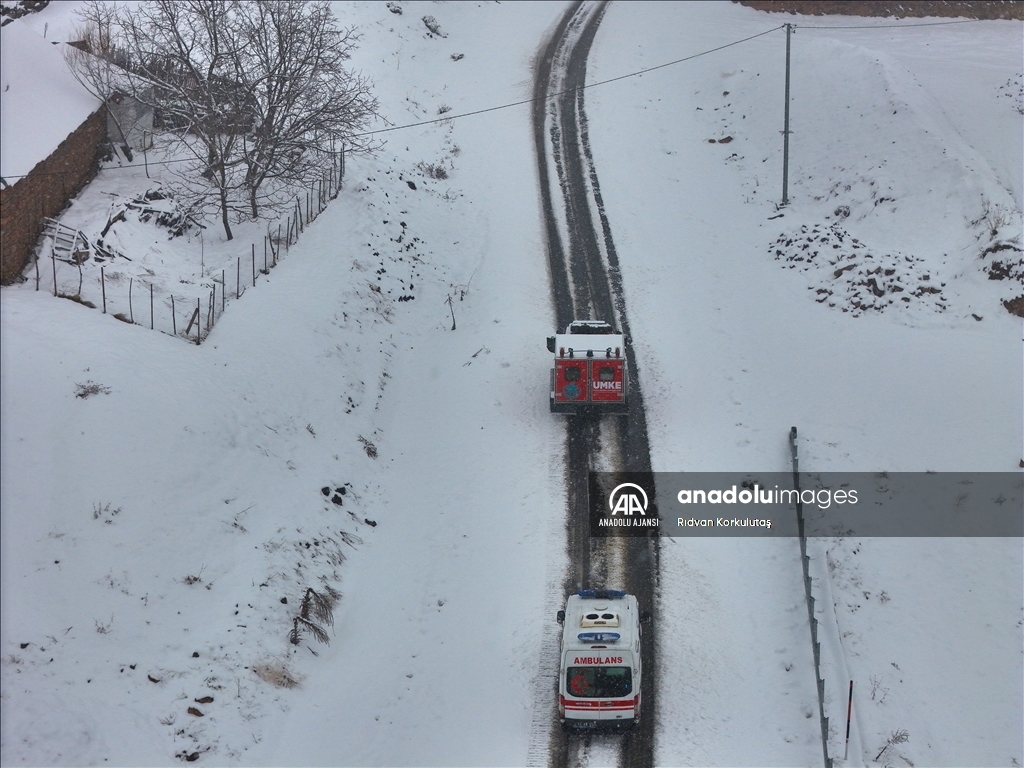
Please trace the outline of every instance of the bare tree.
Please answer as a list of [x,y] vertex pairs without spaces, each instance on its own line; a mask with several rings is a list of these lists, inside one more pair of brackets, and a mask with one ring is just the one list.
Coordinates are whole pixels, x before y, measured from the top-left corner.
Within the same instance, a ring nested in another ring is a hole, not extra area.
[[98,0],[88,0],[77,10],[78,21],[70,35],[74,42],[70,42],[61,49],[72,73],[87,90],[101,99],[105,99],[114,92],[113,73],[108,65],[115,57],[112,35],[112,31],[116,21],[116,7]]
[[243,3],[239,8],[239,37],[246,44],[238,49],[235,77],[250,97],[254,118],[252,131],[247,135],[242,152],[246,168],[245,181],[252,218],[258,217],[260,203],[273,206],[283,201],[286,188],[308,181],[330,156],[334,147],[343,144],[356,150],[369,148],[365,140],[359,137],[377,111],[369,80],[343,66],[360,39],[354,28],[340,28],[326,1],[269,0],[256,3]]
[[227,239],[232,239],[231,220],[247,215],[257,218],[262,207],[276,208],[291,200],[292,189],[318,176],[323,165],[331,162],[335,145],[365,151],[370,145],[360,136],[377,110],[368,79],[343,67],[359,39],[354,29],[339,27],[326,1],[272,0],[151,0],[134,7],[90,0],[82,14],[84,50],[67,55],[82,81],[103,99],[120,92],[153,109],[164,130],[176,136],[192,161],[171,167],[178,180],[184,208],[195,211],[211,207],[219,211]]
[[[79,22],[71,33],[72,40],[62,47],[62,53],[71,73],[88,92],[107,105],[117,94],[116,67],[111,66],[118,58],[112,35],[117,16],[115,6],[96,0],[87,0],[78,11]],[[120,116],[108,108],[108,115],[117,126],[122,144],[127,146],[129,133],[134,125],[123,125]]]
[[86,4],[82,17],[86,50],[68,54],[68,60],[81,81],[105,99],[116,93],[130,95],[160,116],[163,130],[176,136],[191,161],[171,167],[177,179],[186,209],[203,210],[209,203],[219,210],[227,239],[232,239],[230,220],[238,191],[244,188],[244,169],[240,151],[244,133],[252,124],[252,112],[233,75],[238,57],[237,20],[240,3],[236,0],[152,0],[134,7],[95,2]]
[[[152,0],[133,9],[122,7],[118,14],[120,38],[124,43],[128,60],[123,71],[133,96],[143,101],[149,100],[161,116],[164,129],[176,133],[193,160],[176,173],[194,197],[193,208],[202,205],[207,194],[213,193],[227,238],[231,240],[230,216],[235,190],[242,187],[241,133],[247,128],[243,94],[232,77],[240,45],[233,20],[237,15],[238,3],[221,0]],[[208,187],[196,183],[197,175],[207,180]]]

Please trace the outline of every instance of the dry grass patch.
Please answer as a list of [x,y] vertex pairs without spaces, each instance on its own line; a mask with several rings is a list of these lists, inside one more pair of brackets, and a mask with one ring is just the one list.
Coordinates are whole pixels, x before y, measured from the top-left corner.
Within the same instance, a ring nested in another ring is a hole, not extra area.
[[271,662],[253,666],[252,669],[255,674],[266,682],[276,687],[289,688],[293,688],[299,686],[299,679],[290,672],[285,665],[279,662]]

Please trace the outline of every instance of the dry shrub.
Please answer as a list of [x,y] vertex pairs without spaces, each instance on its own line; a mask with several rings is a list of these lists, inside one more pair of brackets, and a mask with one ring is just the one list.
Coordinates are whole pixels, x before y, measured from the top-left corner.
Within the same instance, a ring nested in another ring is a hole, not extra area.
[[87,307],[92,308],[96,308],[95,304],[87,300],[82,299],[80,295],[76,294],[73,295],[61,293],[58,296],[75,302]]
[[97,383],[90,380],[84,383],[76,383],[76,398],[85,399],[93,395],[102,394],[108,394],[112,391],[109,387]]

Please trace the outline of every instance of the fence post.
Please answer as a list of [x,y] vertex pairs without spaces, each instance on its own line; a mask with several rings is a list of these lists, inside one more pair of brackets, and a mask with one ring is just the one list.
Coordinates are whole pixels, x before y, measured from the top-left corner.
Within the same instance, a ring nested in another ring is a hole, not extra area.
[[266,234],[264,237],[264,274],[268,274],[269,271],[268,266],[268,237]]
[[251,244],[252,266],[252,282],[254,288],[255,286],[256,275],[255,264],[255,247],[254,243]]
[[173,335],[177,336],[176,327],[176,319],[175,302],[173,294],[171,294],[172,316],[172,327]]
[[236,301],[240,296],[240,257],[238,257],[236,267]]
[[276,247],[274,250],[274,265],[276,268],[278,250],[279,252],[281,237],[280,239],[281,226],[279,222],[278,229],[278,233]]
[[849,740],[852,706],[853,680],[850,680],[848,700],[848,708],[846,732],[846,741],[844,755],[844,760],[848,759],[848,754]]
[[132,302],[133,278],[130,278],[129,291],[129,309],[130,319],[133,325],[134,323],[133,309]]
[[101,266],[101,287],[102,295],[103,313],[106,314],[106,307],[105,284],[105,280],[104,267]]
[[51,247],[51,257],[53,268],[53,293],[54,297],[58,297],[57,283],[55,254],[53,252]]
[[38,253],[34,259],[35,269],[35,273],[36,291],[39,291],[40,284],[39,261]]
[[196,327],[197,333],[196,344],[199,345],[201,336],[202,325],[201,316],[201,299],[197,297],[196,322]]
[[222,270],[222,315],[225,311],[226,293],[226,270]]
[[296,217],[297,221],[296,232],[297,236],[302,230],[301,221],[302,216],[302,212],[300,199],[301,198],[297,197],[297,215]]
[[154,317],[154,289],[153,284],[150,285],[151,311],[151,330],[155,328]]

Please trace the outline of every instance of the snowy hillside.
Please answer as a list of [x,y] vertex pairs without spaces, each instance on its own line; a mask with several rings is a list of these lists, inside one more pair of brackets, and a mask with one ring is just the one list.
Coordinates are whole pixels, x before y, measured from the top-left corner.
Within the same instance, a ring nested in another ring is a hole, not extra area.
[[[554,332],[528,106],[383,132],[376,157],[348,157],[344,188],[279,262],[227,308],[201,346],[52,296],[30,279],[0,295],[2,658],[0,748],[4,765],[524,765],[547,731],[535,719],[554,683],[537,675],[543,638],[553,633],[564,563],[564,421],[548,414],[546,336]],[[647,407],[655,470],[787,470],[789,426],[798,425],[805,471],[1014,471],[1024,454],[1020,322],[1002,304],[1021,295],[1022,24],[998,21],[892,30],[893,20],[854,20],[875,29],[810,30],[853,22],[842,17],[776,17],[729,3],[612,3],[594,40],[587,80],[599,81],[676,60],[794,21],[790,206],[780,210],[784,30],[694,60],[586,90],[590,137],[621,264]],[[840,765],[1022,765],[1022,549],[1020,539],[844,539],[812,543],[827,650],[831,751]],[[797,544],[794,540],[667,539],[655,625],[662,657],[656,747],[659,765],[820,765],[817,704]],[[352,63],[374,79],[387,129],[525,100],[532,93],[532,57],[565,9],[557,3],[333,3],[337,15],[364,35]],[[174,235],[126,204],[160,185],[159,153],[150,169],[115,158],[63,216],[71,226],[98,232],[123,208],[109,235],[125,258],[105,265],[118,300],[141,279],[193,302],[260,244],[267,222],[241,226],[230,243],[215,226]],[[308,589],[339,592],[325,643],[288,641]],[[842,762],[846,680],[856,680],[850,758]],[[64,29],[69,4],[53,4],[27,23]],[[95,264],[82,290],[101,290]]]
[[[1020,246],[1021,115],[1002,94],[1020,66],[1023,30],[1015,21],[887,30],[811,30],[810,25],[886,25],[890,19],[794,18],[789,208],[780,211],[785,39],[783,31],[674,67],[592,89],[587,95],[592,143],[623,269],[633,331],[642,352],[654,467],[665,471],[784,470],[789,426],[800,429],[803,471],[1013,471],[1021,455],[1021,324],[999,302],[1021,291],[1021,282],[988,280],[981,254],[994,240]],[[813,576],[833,595],[818,594],[819,620],[846,652],[825,674],[833,756],[842,756],[848,679],[855,679],[851,764],[1008,765],[1021,761],[1021,544],[1020,540],[845,539],[815,541]],[[662,605],[675,607],[661,623],[662,638],[676,638],[688,652],[665,672],[662,699],[661,759],[668,765],[784,765],[802,762],[783,751],[795,736],[790,713],[816,700],[786,702],[800,691],[792,679],[810,648],[795,542],[673,539],[663,547]],[[793,19],[709,4],[612,5],[595,42],[589,77],[601,80],[731,42]],[[878,280],[901,278],[912,301],[875,296],[865,284],[879,266]],[[910,738],[872,763],[894,731],[907,730]],[[857,260],[854,237],[875,257]],[[926,274],[942,293],[920,292]],[[678,29],[688,30],[686,47],[675,44]],[[999,226],[984,218],[998,208]]]

